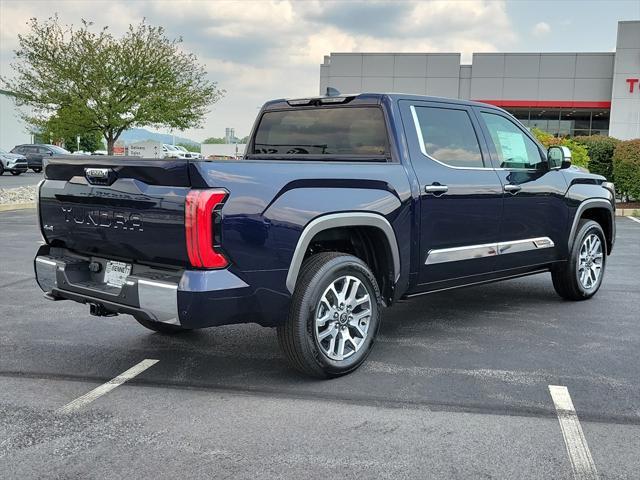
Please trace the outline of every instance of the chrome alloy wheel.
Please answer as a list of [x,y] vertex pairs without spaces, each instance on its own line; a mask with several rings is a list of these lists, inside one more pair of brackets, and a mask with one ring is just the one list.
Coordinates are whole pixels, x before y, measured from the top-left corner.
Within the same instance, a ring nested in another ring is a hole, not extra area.
[[590,290],[596,286],[602,273],[603,261],[603,248],[601,240],[597,235],[592,233],[585,238],[580,248],[578,263],[577,267],[578,271],[578,277],[581,284],[586,290]]
[[317,342],[324,354],[330,359],[339,361],[344,360],[358,351],[365,342],[369,331],[370,321],[372,312],[371,297],[366,287],[361,280],[353,276],[342,276],[331,283],[324,292],[316,309],[315,318],[315,333]]

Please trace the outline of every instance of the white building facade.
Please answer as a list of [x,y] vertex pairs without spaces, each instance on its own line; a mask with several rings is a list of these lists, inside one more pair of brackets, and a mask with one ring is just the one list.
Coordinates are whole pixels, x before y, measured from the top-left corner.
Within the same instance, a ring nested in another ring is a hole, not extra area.
[[324,94],[327,87],[333,87],[344,93],[374,92],[395,92],[475,100],[493,104],[508,110],[529,127],[536,127],[556,135],[569,136],[597,134],[608,135],[621,139],[640,138],[640,21],[621,21],[618,25],[616,52],[577,53],[473,53],[472,65],[462,65],[460,53],[330,53],[320,67],[320,94]]

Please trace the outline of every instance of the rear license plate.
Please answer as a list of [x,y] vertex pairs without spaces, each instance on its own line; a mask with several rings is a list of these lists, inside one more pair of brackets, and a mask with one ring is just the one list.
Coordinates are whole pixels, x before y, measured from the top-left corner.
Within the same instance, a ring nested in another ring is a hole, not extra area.
[[132,265],[126,263],[114,261],[107,261],[105,271],[104,278],[104,282],[110,286],[121,287],[125,282],[131,271]]

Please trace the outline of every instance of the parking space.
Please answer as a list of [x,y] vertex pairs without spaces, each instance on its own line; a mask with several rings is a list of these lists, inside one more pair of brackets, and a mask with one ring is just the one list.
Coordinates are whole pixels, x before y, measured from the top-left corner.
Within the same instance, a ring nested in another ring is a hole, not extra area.
[[[312,381],[289,370],[280,352],[273,330],[252,325],[232,326],[193,332],[172,338],[150,333],[128,317],[94,318],[80,304],[44,301],[32,277],[32,258],[39,238],[33,211],[0,213],[1,270],[0,275],[0,460],[14,476],[35,477],[46,467],[51,476],[154,476],[165,478],[219,474],[236,478],[318,477],[377,478],[572,478],[574,471],[587,478],[633,478],[640,465],[640,313],[640,224],[626,218],[618,219],[618,237],[601,292],[589,302],[570,303],[556,297],[547,274],[468,289],[430,295],[404,302],[386,312],[380,338],[367,362],[356,373],[331,381]],[[150,359],[128,377],[60,414],[60,408]],[[571,456],[578,424],[594,467],[591,471]],[[562,396],[554,397],[548,386],[566,387],[575,415],[563,426]]]
[[0,176],[0,189],[9,188],[13,188],[25,186],[35,186],[43,177],[43,172],[37,173],[30,170],[19,175],[15,176],[8,172],[6,172]]

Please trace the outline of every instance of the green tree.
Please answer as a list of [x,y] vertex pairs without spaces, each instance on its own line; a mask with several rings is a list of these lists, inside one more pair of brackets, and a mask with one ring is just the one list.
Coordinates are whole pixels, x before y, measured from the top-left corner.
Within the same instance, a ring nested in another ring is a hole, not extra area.
[[543,146],[548,149],[551,146],[555,145],[568,147],[572,154],[572,164],[587,169],[589,168],[589,157],[588,152],[585,146],[570,138],[556,137],[544,131],[533,127],[532,132]]
[[104,136],[110,155],[117,138],[128,128],[150,126],[158,128],[165,127],[180,130],[199,126],[210,105],[218,101],[225,92],[206,78],[206,73],[193,54],[184,53],[180,48],[181,39],[168,39],[162,27],[151,26],[144,22],[131,26],[122,37],[117,38],[105,27],[96,31],[92,23],[83,20],[81,26],[61,25],[57,15],[43,22],[34,18],[29,21],[30,32],[18,36],[19,43],[12,65],[15,77],[1,79],[6,89],[13,92],[18,105],[30,105],[34,112],[32,119],[42,122],[55,115],[62,123],[88,132],[97,131]]
[[206,139],[201,143],[208,144],[225,144],[225,138],[210,137]]
[[[78,150],[78,146],[77,137],[80,137],[80,150],[93,152],[104,148],[102,135],[98,129],[86,130],[65,121],[64,114],[56,114],[43,121],[36,118],[32,118],[28,119],[31,124],[39,130],[38,137],[42,139],[46,144],[51,142],[64,144],[65,147],[72,152]],[[64,108],[60,111],[64,111]]]
[[634,140],[622,141],[616,146],[613,158],[613,175],[615,179],[615,185],[618,192],[628,199],[632,198],[636,200],[640,200],[640,139]]
[[191,152],[195,152],[200,153],[201,150],[200,145],[196,144],[188,143],[178,143],[178,145],[183,147],[189,151]]
[[583,145],[587,148],[589,156],[589,168],[590,172],[602,175],[611,181],[616,181],[613,177],[613,157],[615,149],[619,141],[612,137],[596,135],[590,136],[582,136],[574,137],[575,141]]

